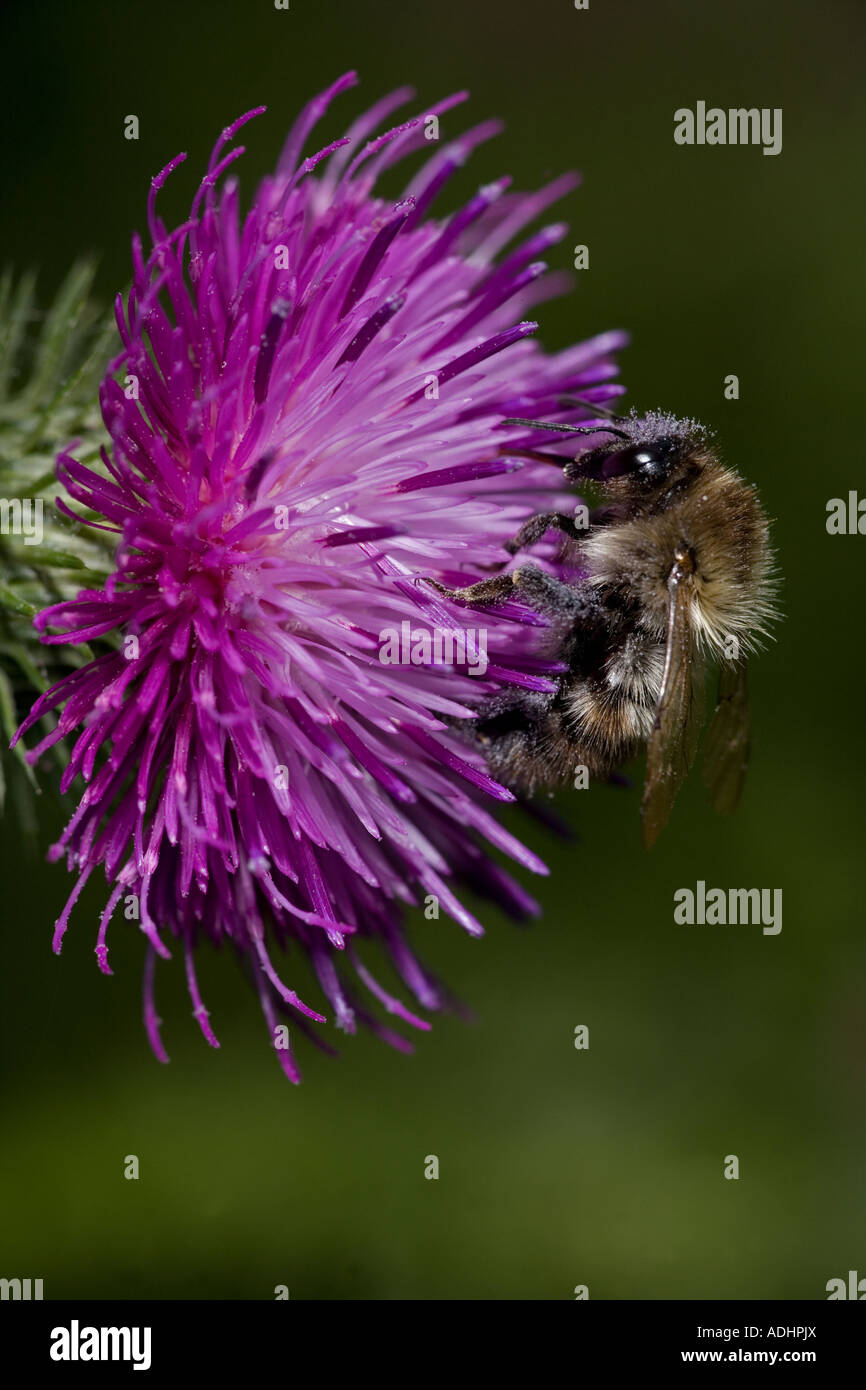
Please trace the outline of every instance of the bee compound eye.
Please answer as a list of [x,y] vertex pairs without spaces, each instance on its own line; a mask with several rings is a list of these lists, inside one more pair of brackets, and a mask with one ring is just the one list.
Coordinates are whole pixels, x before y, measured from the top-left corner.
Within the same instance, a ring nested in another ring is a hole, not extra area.
[[578,455],[573,465],[566,467],[565,476],[577,478],[581,476],[593,478],[603,483],[628,476],[639,483],[656,483],[667,475],[678,447],[676,439],[662,437],[657,440],[607,450],[602,447],[585,455]]
[[613,479],[630,475],[643,475],[662,466],[650,446],[637,446],[633,445],[613,452],[604,459],[601,469],[601,476],[604,480]]
[[630,446],[610,456],[604,466],[604,478],[611,478],[631,475],[642,481],[650,483],[657,482],[667,474],[672,458],[676,451],[676,441],[666,436],[650,442]]

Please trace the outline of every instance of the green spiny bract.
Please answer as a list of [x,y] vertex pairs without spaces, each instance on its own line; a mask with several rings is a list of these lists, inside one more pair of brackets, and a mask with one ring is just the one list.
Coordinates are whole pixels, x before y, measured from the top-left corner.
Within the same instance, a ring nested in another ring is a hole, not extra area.
[[[72,266],[48,312],[39,312],[33,272],[15,276],[8,267],[0,276],[0,736],[0,812],[4,810],[7,787],[12,814],[30,831],[34,825],[32,794],[38,790],[34,774],[19,747],[11,754],[7,745],[34,697],[94,654],[85,646],[44,647],[32,623],[33,614],[49,602],[76,595],[80,588],[101,586],[110,568],[115,537],[78,524],[56,509],[55,455],[74,438],[81,441],[78,457],[98,463],[99,449],[105,438],[98,406],[98,384],[117,334],[113,324],[95,305],[91,297],[94,267],[85,261]],[[28,544],[11,523],[19,502],[42,503],[42,534],[40,544]],[[61,744],[47,754],[60,767],[66,762]],[[46,716],[45,728],[54,727],[54,716]]]

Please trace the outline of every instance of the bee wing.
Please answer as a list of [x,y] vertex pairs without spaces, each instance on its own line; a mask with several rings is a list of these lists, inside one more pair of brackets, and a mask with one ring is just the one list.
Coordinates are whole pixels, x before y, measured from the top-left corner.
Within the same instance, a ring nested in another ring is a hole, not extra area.
[[693,761],[697,734],[696,708],[693,704],[693,640],[690,610],[693,582],[692,573],[676,563],[668,580],[669,600],[665,664],[653,730],[648,744],[647,773],[642,804],[643,840],[645,848],[650,848],[667,821],[677,793]]
[[725,663],[721,668],[716,708],[707,734],[704,753],[704,779],[714,808],[723,813],[730,813],[735,809],[741,793],[748,761],[750,745],[746,663],[743,659]]

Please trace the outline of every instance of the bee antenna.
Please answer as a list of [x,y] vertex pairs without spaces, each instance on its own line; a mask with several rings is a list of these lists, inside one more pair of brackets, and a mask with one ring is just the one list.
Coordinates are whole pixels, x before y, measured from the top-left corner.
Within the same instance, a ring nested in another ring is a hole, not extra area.
[[563,423],[546,422],[515,417],[501,421],[501,426],[519,425],[543,430],[583,434],[609,433],[623,439],[628,439],[629,435],[625,432],[605,424],[598,426],[576,426]]
[[601,415],[613,420],[626,421],[629,417],[614,413],[607,407],[600,403],[587,400],[587,399],[575,396],[564,396],[559,399],[562,405],[574,404],[578,404],[591,409]]

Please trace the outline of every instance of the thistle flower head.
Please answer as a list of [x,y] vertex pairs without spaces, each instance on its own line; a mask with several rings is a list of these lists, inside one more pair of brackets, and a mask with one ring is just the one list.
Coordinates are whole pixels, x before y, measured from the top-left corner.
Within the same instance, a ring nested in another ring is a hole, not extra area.
[[[209,1041],[217,1046],[198,987],[193,957],[201,940],[230,941],[249,964],[282,1068],[293,1081],[299,1074],[280,1016],[306,1030],[328,1017],[349,1033],[363,1021],[400,1048],[408,1045],[376,1018],[377,1008],[419,1028],[429,1025],[369,973],[367,942],[378,939],[409,992],[427,1011],[442,1006],[444,994],[409,949],[401,915],[412,904],[436,905],[475,935],[483,928],[457,895],[460,882],[519,916],[536,910],[533,901],[489,854],[491,845],[533,871],[544,866],[490,814],[495,802],[512,799],[448,725],[472,713],[481,695],[512,685],[550,691],[555,677],[532,646],[534,615],[509,604],[481,615],[456,608],[424,581],[469,583],[504,564],[504,545],[530,513],[551,504],[551,467],[509,455],[505,416],[562,414],[562,393],[607,398],[620,335],[611,334],[549,357],[534,343],[527,308],[559,285],[539,259],[566,231],[555,223],[520,240],[520,232],[573,184],[565,178],[530,196],[509,192],[507,179],[485,185],[458,213],[439,221],[432,207],[451,174],[496,127],[485,123],[450,143],[426,141],[432,126],[460,97],[376,135],[409,92],[395,92],[358,119],[345,137],[304,158],[307,136],[351,74],[305,108],[244,218],[231,166],[243,150],[231,145],[252,111],[222,132],[185,223],[169,231],[158,216],[156,195],[183,155],[154,178],[147,211],[151,251],[134,239],[132,288],[116,309],[122,348],[103,381],[100,400],[110,444],[97,468],[64,451],[56,471],[71,500],[60,510],[116,536],[115,568],[104,585],[44,609],[36,621],[46,643],[117,642],[39,698],[23,728],[60,706],[62,713],[30,758],[65,736],[76,735],[61,786],[83,785],[77,807],[52,856],[65,858],[78,879],[54,934],[58,950],[72,906],[93,869],[103,870],[110,888],[95,950],[108,974],[107,928],[115,908],[132,900],[147,944],[144,1019],[156,1055],[165,1058],[152,992],[154,965],[176,942],[183,954],[194,1013]],[[433,151],[395,203],[376,195],[378,177],[421,148]],[[293,951],[309,957],[322,989],[322,1004],[304,1001],[291,984]],[[438,632],[464,637],[438,660],[421,638]],[[408,637],[409,660],[383,659],[385,633]]]

